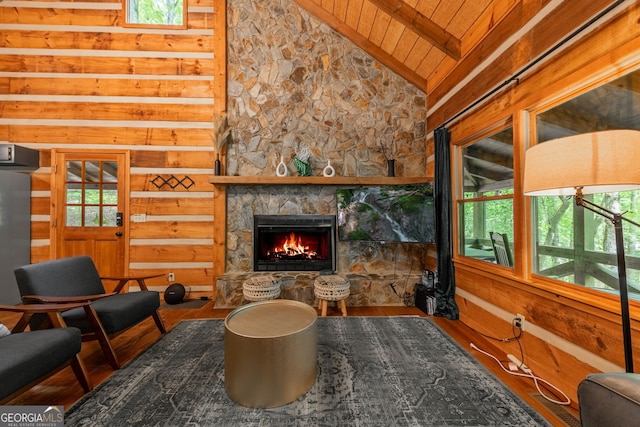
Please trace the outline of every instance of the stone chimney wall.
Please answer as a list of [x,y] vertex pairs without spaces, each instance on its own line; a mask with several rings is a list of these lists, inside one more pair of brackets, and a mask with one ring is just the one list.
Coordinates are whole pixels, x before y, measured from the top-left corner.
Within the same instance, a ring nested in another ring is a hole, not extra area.
[[[424,176],[426,172],[426,95],[375,60],[359,48],[289,0],[229,0],[228,5],[228,121],[233,130],[233,139],[226,148],[226,174],[242,176],[275,176],[278,162],[283,159],[291,175],[298,175],[291,161],[302,148],[310,151],[311,175],[320,175],[329,160],[339,176],[387,176],[387,159],[395,159],[396,176]],[[227,191],[227,273],[243,275],[252,271],[252,238],[253,214],[336,214],[335,186],[268,186],[228,186]],[[379,282],[405,280],[408,273],[419,276],[426,260],[427,247],[416,244],[382,244],[367,242],[338,242],[338,272],[371,275]],[[382,295],[374,303],[383,304],[396,297]]]
[[319,175],[329,159],[339,176],[364,176],[387,175],[386,158],[396,158],[396,175],[401,176],[423,176],[426,171],[426,95],[375,60],[359,48],[289,0],[229,0],[228,5],[228,110],[235,140],[227,148],[227,175],[274,175],[281,155],[291,172],[296,173],[290,162],[302,145],[310,149],[312,174]]

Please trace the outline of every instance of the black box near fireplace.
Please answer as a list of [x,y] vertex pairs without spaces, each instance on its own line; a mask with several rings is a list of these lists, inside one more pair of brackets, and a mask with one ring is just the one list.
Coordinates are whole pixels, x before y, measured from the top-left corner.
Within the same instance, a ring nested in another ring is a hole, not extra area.
[[254,271],[336,271],[336,217],[332,215],[254,215]]

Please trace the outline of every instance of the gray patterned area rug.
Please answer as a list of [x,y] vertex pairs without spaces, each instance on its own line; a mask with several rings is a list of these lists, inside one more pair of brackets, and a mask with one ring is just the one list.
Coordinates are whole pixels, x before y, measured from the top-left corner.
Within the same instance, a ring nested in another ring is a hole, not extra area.
[[272,409],[251,409],[235,404],[226,394],[224,387],[224,320],[184,320],[146,351],[73,406],[65,416],[65,425],[116,426],[337,426],[549,426],[545,420],[476,361],[427,317],[327,317],[318,319],[318,376],[315,385],[296,402]]

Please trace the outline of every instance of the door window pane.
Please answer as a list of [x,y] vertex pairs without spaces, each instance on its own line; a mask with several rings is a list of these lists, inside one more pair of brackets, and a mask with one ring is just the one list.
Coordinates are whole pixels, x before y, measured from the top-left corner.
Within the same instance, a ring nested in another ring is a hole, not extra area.
[[106,183],[111,182],[117,182],[117,162],[103,162],[103,166],[102,181]]
[[66,206],[66,225],[69,226],[78,226],[78,227],[82,225],[82,215],[81,206]]
[[67,164],[67,172],[66,176],[67,178],[67,182],[82,182],[82,162],[73,161],[69,161]]
[[65,224],[70,227],[99,227],[103,226],[112,227],[116,226],[115,216],[118,209],[117,168],[117,162],[87,161],[68,161],[66,165],[66,172],[67,182],[65,188],[65,211],[66,215]]
[[111,185],[113,184],[104,184],[102,188],[103,188],[102,195],[104,205],[105,204],[117,204],[118,197],[117,184]]
[[85,162],[84,167],[84,182],[100,182],[100,162]]
[[84,200],[85,204],[94,205],[99,205],[101,200],[101,186],[94,184],[86,184],[84,187]]
[[74,205],[81,204],[82,198],[82,190],[81,186],[77,186],[73,184],[68,184],[67,186],[66,199],[66,203]]
[[84,225],[86,227],[96,227],[100,226],[101,221],[100,220],[100,206],[85,206]]

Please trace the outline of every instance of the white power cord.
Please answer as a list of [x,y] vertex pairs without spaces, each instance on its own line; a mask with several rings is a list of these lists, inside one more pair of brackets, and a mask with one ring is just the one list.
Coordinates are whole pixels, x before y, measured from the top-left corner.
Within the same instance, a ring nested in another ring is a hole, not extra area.
[[[507,358],[521,370],[525,373],[513,372],[508,370],[498,358],[491,354],[477,347],[474,343],[470,343],[470,347],[495,360],[504,371],[512,375],[517,376],[531,378],[533,381],[538,391],[544,398],[553,403],[560,405],[569,405],[571,402],[567,395],[554,385],[543,379],[534,375],[531,370],[514,356],[508,353]],[[556,391],[566,400],[564,401],[559,401],[548,396],[541,390],[539,383],[544,383]]]

